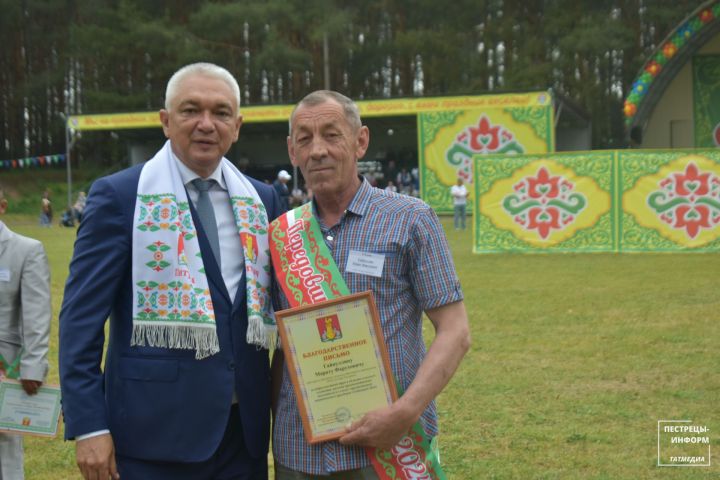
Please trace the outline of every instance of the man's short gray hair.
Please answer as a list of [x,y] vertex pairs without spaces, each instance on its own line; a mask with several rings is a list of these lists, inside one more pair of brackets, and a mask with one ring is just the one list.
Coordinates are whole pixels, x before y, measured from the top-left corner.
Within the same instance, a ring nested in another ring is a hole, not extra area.
[[358,106],[349,98],[344,95],[334,91],[328,90],[317,90],[305,96],[294,108],[290,116],[289,123],[289,134],[292,135],[292,121],[295,113],[298,108],[304,105],[310,107],[319,105],[331,101],[337,102],[342,108],[347,121],[354,132],[358,131],[362,125]]
[[178,88],[181,82],[189,76],[196,75],[203,75],[223,81],[229,86],[235,97],[238,108],[240,107],[240,91],[238,83],[231,73],[224,68],[211,63],[201,62],[187,65],[181,68],[174,73],[167,84],[165,96],[165,109],[169,111],[172,101],[176,97]]

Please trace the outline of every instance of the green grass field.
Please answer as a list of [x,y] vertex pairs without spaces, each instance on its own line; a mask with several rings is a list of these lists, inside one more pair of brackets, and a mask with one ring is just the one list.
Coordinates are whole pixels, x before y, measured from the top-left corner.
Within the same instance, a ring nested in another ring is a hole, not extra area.
[[[716,254],[473,255],[470,231],[458,232],[451,229],[451,219],[443,219],[465,294],[474,343],[454,379],[438,400],[441,419],[440,445],[443,463],[448,479],[638,479],[719,478],[720,467],[657,467],[658,419],[687,419],[710,428],[711,448],[717,449],[720,437],[720,348],[720,292],[717,285],[720,257]],[[43,240],[51,262],[54,316],[50,381],[57,382],[57,319],[74,238],[74,229],[36,227],[34,216],[6,215],[4,220],[12,230]],[[80,479],[74,464],[74,444],[67,442],[33,438],[26,440],[26,475],[29,480]],[[431,341],[432,329],[428,322],[425,332]],[[699,446],[685,447],[694,455]]]

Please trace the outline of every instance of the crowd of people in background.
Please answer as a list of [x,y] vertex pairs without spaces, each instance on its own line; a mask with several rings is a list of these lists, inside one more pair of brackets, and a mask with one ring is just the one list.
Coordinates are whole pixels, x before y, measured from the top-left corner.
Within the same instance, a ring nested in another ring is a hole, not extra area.
[[[384,171],[367,171],[362,174],[372,186],[392,192],[420,198],[419,183],[419,171],[417,167],[396,169],[394,161],[390,160],[385,166]],[[273,185],[282,203],[288,208],[295,208],[312,200],[312,190],[306,187],[302,179],[298,179],[295,186],[291,181],[293,177],[287,170],[283,169],[278,172],[276,179],[272,181],[266,179],[265,183]],[[77,196],[75,203],[67,206],[60,216],[58,224],[65,227],[75,227],[79,225],[82,218],[86,200],[86,193],[82,190]],[[50,198],[50,191],[46,189],[42,194],[41,203],[40,226],[51,227],[53,218],[53,210]]]
[[[372,186],[392,192],[420,198],[419,183],[419,171],[417,167],[396,169],[394,160],[390,160],[383,165],[382,170],[362,172],[362,174]],[[308,188],[300,177],[293,185],[292,176],[287,170],[281,169],[274,180],[265,180],[266,184],[271,184],[276,191],[282,203],[288,208],[295,208],[312,200],[312,190]],[[74,204],[68,206],[61,214],[58,222],[60,226],[69,227],[78,227],[82,218],[87,196],[84,191],[80,191]],[[41,196],[40,226],[51,227],[53,219],[53,209],[50,197],[50,191],[46,189]]]
[[[386,171],[367,171],[362,173],[363,177],[374,187],[391,192],[420,198],[419,179],[419,171],[417,167],[409,168],[402,168],[397,172],[394,167],[394,162],[390,161]],[[293,176],[285,169],[279,171],[275,180],[271,182],[267,179],[265,183],[272,183],[282,202],[290,208],[295,208],[312,200],[312,190],[307,188],[303,181],[298,179],[294,187],[290,182]]]
[[411,169],[403,168],[394,175],[388,175],[379,180],[377,175],[369,174],[364,175],[372,185],[390,192],[398,193],[415,197],[420,197],[419,186],[419,172],[417,166]]
[[[417,167],[409,168],[401,168],[397,172],[391,159],[385,172],[374,171],[364,172],[363,175],[372,186],[393,192],[420,198],[419,185],[419,172]],[[306,187],[302,179],[298,179],[296,187],[292,182],[292,176],[287,170],[281,169],[274,181],[266,180],[265,183],[271,184],[275,189],[283,204],[288,208],[295,208],[312,200],[312,190]],[[60,216],[58,224],[65,227],[75,227],[79,225],[82,218],[87,196],[84,191],[79,191],[75,203],[67,206]],[[53,210],[50,198],[50,191],[46,189],[43,193],[41,199],[40,226],[51,227],[53,218]]]
[[[383,162],[381,168],[360,172],[363,176],[372,186],[392,192],[420,198],[419,181],[419,171],[417,167],[408,168],[408,167],[397,168],[394,160]],[[281,169],[273,180],[265,180],[265,183],[272,185],[284,206],[291,209],[304,204],[312,200],[313,196],[312,190],[307,187],[301,176],[293,182],[293,176],[285,169]],[[59,225],[65,227],[78,227],[82,218],[87,196],[84,191],[80,191],[74,204],[69,204],[62,212],[58,221]],[[45,189],[42,195],[39,221],[41,226],[51,227],[53,219],[53,210],[50,191]]]

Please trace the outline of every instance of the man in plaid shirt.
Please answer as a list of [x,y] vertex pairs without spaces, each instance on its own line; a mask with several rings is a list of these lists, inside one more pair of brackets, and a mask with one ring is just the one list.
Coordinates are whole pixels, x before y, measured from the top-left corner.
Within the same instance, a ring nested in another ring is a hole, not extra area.
[[[378,479],[363,447],[392,448],[419,419],[428,436],[437,436],[437,417],[434,399],[449,381],[470,345],[469,326],[461,289],[442,228],[436,215],[428,205],[418,199],[374,188],[358,174],[357,161],[364,156],[369,144],[369,129],[361,124],[358,108],[349,98],[333,91],[318,91],[305,96],[291,114],[288,150],[292,164],[300,168],[308,186],[313,192],[313,210],[332,255],[351,292],[373,290],[393,373],[405,393],[391,406],[370,412],[349,426],[345,435],[338,440],[309,445],[305,440],[296,397],[281,353],[274,356],[275,416],[273,439],[276,480],[325,478]],[[422,336],[422,316],[423,310],[434,325],[437,335],[426,353]],[[350,258],[369,253],[373,263],[370,269],[358,269]]]

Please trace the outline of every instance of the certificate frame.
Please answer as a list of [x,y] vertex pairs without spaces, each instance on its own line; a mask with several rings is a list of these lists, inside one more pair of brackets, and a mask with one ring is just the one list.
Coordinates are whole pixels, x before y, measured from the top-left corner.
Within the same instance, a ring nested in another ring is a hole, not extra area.
[[345,434],[347,425],[372,410],[391,405],[398,397],[376,305],[371,290],[325,301],[275,312],[283,350],[297,401],[306,440],[311,444],[337,439]]
[[19,380],[3,379],[0,383],[0,431],[9,433],[52,438],[56,436],[58,431],[61,417],[61,391],[58,385],[42,385],[35,395],[30,396],[25,393]]

